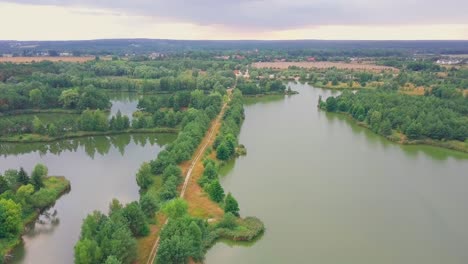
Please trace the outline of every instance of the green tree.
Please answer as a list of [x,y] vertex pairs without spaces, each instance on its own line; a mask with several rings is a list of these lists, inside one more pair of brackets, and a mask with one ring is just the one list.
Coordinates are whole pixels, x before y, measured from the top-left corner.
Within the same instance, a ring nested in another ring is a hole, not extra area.
[[151,167],[149,163],[146,162],[142,164],[136,176],[136,180],[139,187],[144,190],[148,189],[148,188],[154,181],[154,177],[151,171]]
[[379,133],[385,136],[388,136],[392,134],[392,127],[390,121],[387,119],[386,119],[381,123]]
[[17,190],[16,195],[18,199],[23,207],[23,208],[30,204],[30,198],[31,196],[34,192],[34,186],[30,184],[26,184],[28,185],[23,185]]
[[147,235],[149,232],[149,227],[147,222],[146,221],[145,216],[138,202],[133,202],[131,203],[130,203],[122,209],[122,214],[127,221],[129,227],[133,235],[137,237]]
[[84,110],[80,116],[79,123],[80,129],[84,131],[91,131],[95,130],[96,125],[95,124],[93,116],[93,111],[88,109],[86,110]]
[[38,134],[45,134],[46,130],[46,129],[42,121],[36,116],[34,116],[34,118],[32,122],[33,126],[33,131]]
[[119,200],[114,198],[111,202],[109,206],[109,215],[113,215],[115,213],[119,211],[123,208],[123,206],[120,202]]
[[110,257],[109,255],[104,263],[105,264],[122,264],[122,262],[115,257],[116,256],[110,255]]
[[108,119],[106,114],[100,110],[95,110],[93,114],[93,117],[96,131],[105,131],[108,129],[109,125]]
[[158,264],[164,264],[168,263],[179,264],[183,264],[187,263],[187,260],[190,256],[191,249],[190,246],[191,243],[190,238],[177,235],[167,239],[161,240],[158,250],[156,262]]
[[20,183],[18,183],[18,171],[13,169],[9,169],[4,172],[4,177],[8,184],[10,190],[15,190],[19,187]]
[[218,159],[225,161],[229,160],[231,157],[231,153],[229,147],[224,142],[220,144],[219,144],[216,150],[216,155]]
[[153,193],[147,192],[140,197],[140,204],[143,211],[147,218],[153,218],[155,213],[159,210],[159,203],[157,199]]
[[226,212],[221,220],[217,225],[218,228],[222,228],[233,229],[236,227],[237,227],[237,219],[235,215],[230,212]]
[[188,229],[188,236],[190,236],[191,240],[191,256],[196,259],[201,259],[203,256],[203,241],[202,232],[200,228],[195,221],[192,221],[189,226]]
[[101,240],[100,245],[104,257],[109,256],[113,256],[122,263],[129,264],[134,262],[136,258],[137,252],[137,243],[126,223],[117,221],[110,219],[104,224],[102,229],[99,233],[99,236],[106,236]]
[[50,136],[54,137],[59,135],[59,130],[55,124],[52,123],[48,125],[47,130],[47,134]]
[[408,137],[408,138],[413,139],[417,139],[421,137],[422,131],[422,126],[418,123],[414,122],[410,124],[410,125],[407,129],[405,133]]
[[77,89],[69,89],[62,91],[61,96],[60,94],[59,100],[62,104],[64,108],[71,108],[73,109],[77,107],[80,95]]
[[231,213],[236,216],[239,216],[239,207],[237,202],[233,196],[232,197],[231,193],[228,193],[227,197],[226,195],[224,211],[227,213]]
[[208,179],[213,180],[217,178],[218,176],[218,169],[214,161],[212,160],[210,160],[205,166],[205,171],[204,169],[203,175],[207,177]]
[[180,198],[171,201],[165,204],[163,208],[164,213],[168,215],[170,219],[175,219],[180,218],[186,215],[187,215],[188,205],[186,201]]
[[174,176],[179,179],[182,175],[182,171],[181,171],[180,167],[174,164],[169,164],[164,170],[162,175],[163,179],[163,181],[166,181],[170,176]]
[[212,183],[211,182],[207,188],[207,191],[210,197],[213,201],[218,202],[218,203],[223,201],[225,195],[222,187],[218,180],[214,180]]
[[101,90],[96,89],[94,86],[90,85],[83,89],[78,101],[77,105],[79,109],[100,109],[104,110],[109,108],[111,104],[109,99],[105,92]]
[[44,178],[47,177],[48,173],[48,169],[45,165],[41,164],[37,164],[34,168],[31,174],[31,183],[33,184],[36,191],[43,187],[44,185],[43,180],[44,182]]
[[42,103],[43,98],[41,90],[36,88],[36,89],[31,90],[29,93],[29,99],[33,106],[36,107],[40,107]]
[[335,98],[333,97],[328,97],[326,101],[326,110],[330,112],[335,112],[337,108],[337,102]]
[[90,264],[101,263],[102,259],[102,254],[101,250],[96,241],[92,240],[86,238],[86,239],[78,241],[78,242],[75,246],[75,264]]
[[1,194],[7,191],[8,189],[9,191],[9,185],[7,181],[4,176],[0,175],[0,194]]
[[22,227],[22,219],[21,221],[22,210],[21,205],[16,203],[12,200],[0,199],[0,238],[7,238],[13,236],[17,234],[21,231]]
[[17,178],[16,182],[21,185],[25,185],[29,183],[30,181],[30,179],[27,173],[26,172],[23,167],[21,167],[17,175]]
[[204,106],[205,93],[201,90],[195,90],[191,92],[191,99],[190,106],[196,109],[202,109]]
[[228,153],[230,154],[230,158],[234,155],[236,146],[237,144],[235,136],[232,134],[230,133],[226,135],[225,140],[226,145],[228,149]]

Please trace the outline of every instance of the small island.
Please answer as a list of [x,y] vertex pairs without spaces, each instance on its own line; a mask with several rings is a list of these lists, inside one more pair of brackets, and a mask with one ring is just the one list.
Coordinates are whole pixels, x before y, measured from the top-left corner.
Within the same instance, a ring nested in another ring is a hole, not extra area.
[[36,164],[30,176],[22,167],[18,170],[12,169],[6,170],[2,176],[0,173],[0,263],[2,263],[11,251],[20,244],[22,235],[25,230],[27,225],[34,222],[44,210],[53,205],[61,196],[70,190],[70,182],[63,177],[53,176],[48,176],[48,170],[46,166],[42,164]]

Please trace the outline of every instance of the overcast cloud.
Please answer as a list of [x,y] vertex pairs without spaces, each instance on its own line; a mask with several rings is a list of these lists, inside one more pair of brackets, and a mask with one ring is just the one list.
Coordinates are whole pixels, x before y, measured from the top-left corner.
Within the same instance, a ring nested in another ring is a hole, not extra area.
[[22,4],[66,6],[93,8],[101,8],[127,15],[138,15],[150,17],[156,21],[163,22],[172,22],[191,23],[199,25],[221,25],[226,27],[239,29],[246,28],[250,29],[283,30],[314,26],[333,25],[414,25],[437,24],[468,24],[468,1],[462,0],[431,1],[417,0],[312,0],[133,0],[129,1],[117,0],[10,0],[6,2]]

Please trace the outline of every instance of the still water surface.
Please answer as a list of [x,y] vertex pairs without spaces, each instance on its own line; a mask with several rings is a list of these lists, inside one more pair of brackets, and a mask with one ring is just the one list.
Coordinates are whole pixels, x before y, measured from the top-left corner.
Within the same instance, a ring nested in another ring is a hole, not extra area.
[[468,258],[468,154],[426,146],[403,146],[392,143],[337,114],[330,114],[320,111],[316,107],[319,95],[325,97],[332,95],[329,91],[298,84],[290,84],[292,89],[300,91],[299,95],[271,100],[263,99],[245,107],[246,117],[240,136],[240,142],[247,147],[248,154],[230,165],[222,181],[226,192],[232,192],[239,202],[242,216],[256,216],[263,220],[267,228],[265,234],[256,243],[240,244],[218,243],[207,252],[206,263],[310,263],[331,264],[344,263],[375,264],[432,264],[467,264]]
[[[138,199],[138,187],[135,180],[135,174],[142,163],[155,158],[163,146],[175,139],[176,135],[160,134],[140,134],[132,135],[124,134],[109,136],[89,137],[57,141],[49,143],[21,144],[9,144],[1,143],[0,148],[0,173],[7,169],[23,167],[30,172],[35,165],[40,162],[48,166],[50,175],[59,175],[64,176],[71,181],[71,191],[59,199],[53,208],[41,217],[23,237],[24,243],[14,253],[13,263],[73,263],[73,248],[79,237],[82,220],[95,209],[107,212],[108,205],[113,198],[117,198],[124,203],[130,202]],[[112,99],[113,105],[112,110],[114,114],[119,110],[124,114],[130,115],[136,108],[138,97],[114,97]]]

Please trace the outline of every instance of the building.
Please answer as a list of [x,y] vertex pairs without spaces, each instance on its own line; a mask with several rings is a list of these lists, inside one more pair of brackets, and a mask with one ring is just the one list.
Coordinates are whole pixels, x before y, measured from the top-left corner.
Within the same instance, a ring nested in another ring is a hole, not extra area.
[[230,56],[215,56],[214,58],[216,59],[229,60],[230,58]]
[[443,65],[453,65],[460,64],[462,61],[458,59],[440,59],[435,63]]
[[150,58],[148,59],[155,60],[159,58],[163,58],[165,55],[161,53],[155,52],[151,53],[148,57]]
[[234,70],[234,75],[235,73],[236,78],[242,77],[246,79],[249,79],[250,77],[249,71],[248,69],[244,72],[246,73],[242,73],[242,71],[238,70]]

